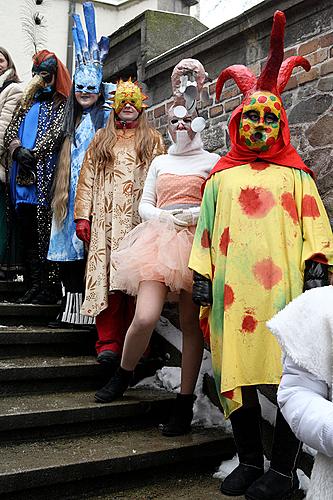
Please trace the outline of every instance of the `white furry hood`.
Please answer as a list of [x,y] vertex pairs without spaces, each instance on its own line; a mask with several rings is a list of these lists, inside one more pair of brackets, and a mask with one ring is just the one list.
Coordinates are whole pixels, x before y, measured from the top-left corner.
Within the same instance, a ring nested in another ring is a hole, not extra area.
[[12,79],[14,75],[14,71],[11,67],[10,69],[8,69],[1,75],[0,76],[0,89],[6,81]]
[[328,287],[317,288],[307,291],[288,304],[285,308],[273,317],[267,324],[268,327],[276,337],[282,348],[293,360],[296,364],[310,372],[320,379],[326,382],[331,389],[332,385],[333,341],[333,286],[326,286]]

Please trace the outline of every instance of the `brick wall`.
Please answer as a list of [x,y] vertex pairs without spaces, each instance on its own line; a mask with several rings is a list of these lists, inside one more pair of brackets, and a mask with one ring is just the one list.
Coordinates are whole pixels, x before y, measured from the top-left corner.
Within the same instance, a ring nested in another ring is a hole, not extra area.
[[[327,3],[319,0],[316,4],[316,12],[307,11],[308,18],[303,19],[302,29],[297,32],[293,29],[289,40],[294,38],[285,50],[285,58],[295,54],[307,57],[313,67],[307,74],[302,68],[295,68],[282,97],[289,118],[291,141],[306,163],[315,171],[319,190],[333,225],[333,62],[333,28],[332,21],[327,21],[327,15],[332,11],[327,8]],[[202,135],[206,149],[223,154],[229,149],[229,139],[227,129],[227,122],[232,110],[241,103],[242,97],[237,86],[231,80],[226,83],[220,103],[215,100],[215,80],[204,87],[199,105],[199,113],[207,120],[207,126]],[[148,115],[151,122],[167,138],[167,111],[171,104],[171,99],[167,99],[149,108]],[[235,60],[226,64],[246,64],[257,76],[266,60],[268,40],[264,41],[265,51],[258,47],[253,52],[262,56],[254,60]],[[215,72],[216,76],[225,67],[222,56],[219,65]],[[251,33],[251,39],[260,39],[259,33],[262,28],[260,24],[256,29],[259,36],[253,36],[253,29]],[[205,57],[201,57],[192,50],[192,57],[197,57],[205,64]],[[265,22],[267,39],[271,23]],[[293,14],[296,27],[298,13],[294,11]],[[302,12],[302,2],[299,2],[299,16]],[[283,2],[275,2],[276,8]],[[311,4],[304,2],[309,10]],[[322,11],[318,6],[321,2],[323,6]],[[241,32],[238,37],[241,44]],[[288,23],[287,25],[286,39],[288,34]],[[157,78],[154,85],[158,84]],[[311,18],[311,22],[306,21]]]

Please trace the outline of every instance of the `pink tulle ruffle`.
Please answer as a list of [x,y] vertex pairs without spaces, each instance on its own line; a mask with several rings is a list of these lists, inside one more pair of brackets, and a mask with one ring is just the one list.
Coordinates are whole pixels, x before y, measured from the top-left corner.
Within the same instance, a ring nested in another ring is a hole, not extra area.
[[191,293],[192,287],[192,272],[188,267],[188,263],[193,241],[193,233],[187,228],[176,230],[172,222],[155,220],[142,222],[124,238],[116,252],[112,256],[112,264],[116,271],[117,286],[128,294],[136,296],[140,282],[149,280],[163,282],[173,292],[178,292],[183,289]]

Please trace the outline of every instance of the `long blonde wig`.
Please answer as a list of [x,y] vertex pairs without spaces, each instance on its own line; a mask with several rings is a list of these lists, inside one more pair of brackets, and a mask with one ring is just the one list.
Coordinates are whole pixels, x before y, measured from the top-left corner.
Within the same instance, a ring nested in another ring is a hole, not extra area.
[[55,222],[58,227],[61,227],[67,215],[68,208],[67,208],[69,192],[71,163],[71,144],[70,137],[66,136],[59,155],[53,185],[53,192],[52,205],[53,215]]
[[[100,129],[90,145],[90,156],[93,163],[100,169],[104,168],[108,169],[112,169],[115,161],[114,146],[117,141],[117,137],[115,123],[115,114],[114,111],[110,114],[106,127],[104,129]],[[139,164],[148,164],[152,161],[155,151],[156,146],[161,146],[158,148],[157,154],[164,152],[162,146],[162,139],[160,133],[149,125],[145,111],[138,116],[138,124],[135,130],[135,143],[136,159]]]

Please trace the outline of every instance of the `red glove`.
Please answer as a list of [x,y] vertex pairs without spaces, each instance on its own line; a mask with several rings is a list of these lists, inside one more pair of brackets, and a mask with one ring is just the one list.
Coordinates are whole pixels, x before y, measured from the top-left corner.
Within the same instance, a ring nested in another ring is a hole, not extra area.
[[83,219],[79,219],[76,223],[76,234],[78,238],[84,242],[89,243],[90,241],[91,235],[90,222],[87,220]]

